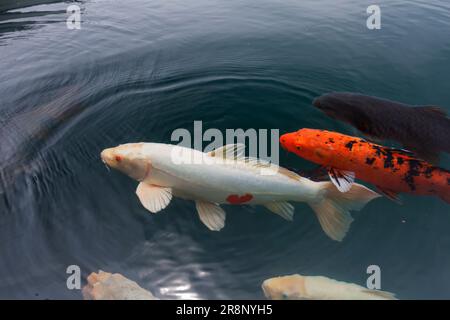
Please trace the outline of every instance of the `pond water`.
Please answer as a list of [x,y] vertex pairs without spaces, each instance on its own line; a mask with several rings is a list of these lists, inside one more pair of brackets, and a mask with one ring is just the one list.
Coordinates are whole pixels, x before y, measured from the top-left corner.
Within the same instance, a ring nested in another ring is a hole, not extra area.
[[[34,1],[31,7],[13,9],[6,0],[0,13],[0,107],[1,138],[0,259],[0,298],[29,299],[82,299],[80,291],[66,289],[66,267],[78,264],[84,278],[92,271],[120,272],[161,298],[181,299],[263,298],[262,281],[273,276],[292,274],[320,275],[364,285],[368,276],[366,270],[369,265],[380,265],[382,289],[396,293],[400,299],[450,298],[450,207],[436,197],[403,196],[403,206],[384,198],[371,202],[360,212],[354,214],[355,220],[345,240],[341,243],[330,240],[322,231],[312,210],[306,204],[296,204],[296,219],[290,224],[262,207],[226,206],[227,222],[222,232],[211,232],[199,221],[193,202],[176,199],[162,212],[152,215],[141,206],[135,194],[136,182],[117,171],[107,171],[99,156],[102,149],[123,143],[141,141],[171,143],[171,133],[179,127],[192,131],[194,120],[202,121],[204,128],[279,129],[281,134],[305,127],[326,129],[356,135],[355,129],[329,118],[310,105],[314,97],[329,91],[355,91],[408,103],[438,105],[450,111],[450,3],[444,0],[378,1],[382,11],[381,30],[369,30],[366,25],[368,1],[219,0],[126,0],[89,0],[75,2],[81,9],[81,30],[69,30],[66,26],[68,2]],[[314,167],[294,155],[280,152],[280,165],[305,169]],[[441,166],[450,168],[450,160],[447,154],[441,161]]]

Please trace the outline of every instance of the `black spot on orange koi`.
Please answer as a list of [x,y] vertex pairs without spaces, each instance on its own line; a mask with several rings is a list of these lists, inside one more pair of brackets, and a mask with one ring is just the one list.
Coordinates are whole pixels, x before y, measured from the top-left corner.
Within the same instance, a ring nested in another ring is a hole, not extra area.
[[366,164],[371,165],[375,162],[376,158],[366,158]]
[[412,191],[416,190],[416,186],[415,184],[414,177],[416,177],[420,175],[420,169],[422,165],[421,161],[413,159],[410,159],[409,161],[408,159],[409,169],[407,172],[404,177],[404,181],[407,183],[411,190]]
[[[395,172],[399,170],[394,167],[394,161],[393,163],[394,158],[393,153],[391,150],[382,148],[383,147],[376,146],[372,146],[372,147],[376,152],[376,156],[378,157],[385,156],[384,163],[384,168],[393,168],[391,169]],[[398,159],[397,157],[397,161],[398,163]]]
[[398,157],[397,160],[397,164],[402,165],[404,163],[404,159],[400,157]]
[[372,146],[372,147],[376,152],[376,154],[379,158],[383,153],[384,155],[384,152],[381,147],[377,146]]
[[425,176],[427,179],[432,178],[433,174],[432,174],[435,168],[433,167],[428,167],[424,172]]
[[393,168],[394,170],[393,157],[392,152],[391,152],[387,150],[385,152],[386,159],[385,157],[384,164],[384,168]]
[[353,141],[349,141],[345,146],[347,148],[351,151],[352,149],[354,144],[358,142],[355,140],[351,140]]
[[331,143],[335,143],[334,139],[333,138],[329,138],[328,141]]

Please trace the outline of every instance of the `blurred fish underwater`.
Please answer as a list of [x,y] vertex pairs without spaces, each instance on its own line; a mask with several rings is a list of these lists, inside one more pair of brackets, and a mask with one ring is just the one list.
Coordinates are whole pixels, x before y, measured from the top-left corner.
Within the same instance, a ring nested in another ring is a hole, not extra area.
[[[356,92],[413,105],[437,105],[449,112],[450,96],[447,83],[450,72],[450,4],[445,0],[378,1],[383,13],[381,30],[369,30],[366,26],[366,3],[354,0],[296,1],[197,0],[193,1],[99,0],[67,1],[7,1],[0,2],[0,180],[0,277],[0,298],[21,299],[83,299],[81,290],[69,290],[66,285],[68,265],[80,266],[84,287],[88,275],[97,270],[113,270],[134,281],[158,298],[188,299],[265,298],[260,285],[265,279],[288,274],[318,274],[350,283],[366,284],[368,265],[378,265],[381,271],[381,290],[394,293],[402,299],[450,298],[450,212],[447,204],[434,197],[404,195],[402,207],[384,198],[371,202],[358,214],[343,242],[332,241],[322,231],[319,223],[306,204],[294,204],[298,218],[289,224],[258,206],[223,206],[227,213],[227,226],[219,233],[210,232],[196,217],[195,204],[175,198],[163,213],[150,215],[135,196],[136,183],[117,171],[106,169],[98,154],[106,148],[137,141],[171,143],[174,130],[184,128],[193,133],[193,121],[202,121],[203,129],[216,128],[223,132],[228,128],[279,129],[280,135],[303,128],[324,129],[354,136],[361,135],[352,125],[332,119],[311,104],[313,99],[327,92]],[[308,171],[315,166],[296,156],[280,152],[280,166]],[[80,6],[82,29],[67,29],[67,7],[72,4]],[[439,167],[450,168],[449,155],[442,152]],[[385,141],[385,146],[401,147],[398,141]]]

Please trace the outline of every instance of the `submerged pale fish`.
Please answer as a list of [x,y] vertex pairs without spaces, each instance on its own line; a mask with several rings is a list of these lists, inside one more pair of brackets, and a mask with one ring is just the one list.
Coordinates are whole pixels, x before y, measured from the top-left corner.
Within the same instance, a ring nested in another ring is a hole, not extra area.
[[158,300],[151,292],[144,289],[135,282],[117,273],[113,274],[99,270],[99,273],[92,272],[87,278],[87,283],[85,287],[84,286],[82,292],[84,300]]
[[[211,230],[221,230],[225,224],[225,212],[219,204],[250,204],[262,205],[271,211],[288,220],[293,220],[294,207],[286,201],[307,202],[315,212],[325,233],[334,240],[342,241],[353,220],[348,210],[359,210],[367,203],[380,195],[361,185],[355,184],[348,193],[340,193],[331,182],[314,182],[286,169],[254,159],[243,158],[245,146],[240,144],[228,145],[208,153],[173,145],[156,143],[130,143],[102,151],[101,158],[109,166],[125,173],[140,182],[136,191],[138,197],[145,208],[154,213],[164,209],[170,202],[173,196],[195,201],[200,220]],[[202,159],[199,164],[191,159]]]
[[304,276],[296,274],[294,275],[276,277],[265,280],[262,285],[262,288],[266,297],[273,300],[298,300],[302,299],[321,300],[396,300],[395,295],[389,292],[368,289],[364,287],[351,283],[344,282],[321,276]]

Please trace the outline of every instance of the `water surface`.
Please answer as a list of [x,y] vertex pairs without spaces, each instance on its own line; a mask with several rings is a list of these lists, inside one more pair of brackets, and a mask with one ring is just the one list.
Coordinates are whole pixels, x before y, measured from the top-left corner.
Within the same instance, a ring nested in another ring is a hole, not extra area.
[[[197,0],[193,1],[88,0],[77,2],[82,12],[82,30],[67,30],[66,23],[68,1],[14,9],[6,1],[0,16],[0,120],[1,124],[0,273],[0,298],[35,299],[81,299],[80,291],[66,289],[67,265],[79,265],[84,277],[93,271],[119,272],[136,281],[159,297],[204,299],[239,298],[262,298],[261,282],[266,278],[295,273],[326,276],[363,285],[367,280],[366,267],[372,264],[380,265],[382,273],[382,289],[397,293],[400,298],[450,298],[450,212],[448,206],[437,198],[403,195],[404,205],[400,206],[386,199],[377,199],[356,215],[351,229],[343,243],[332,242],[322,231],[311,209],[303,204],[296,204],[295,222],[289,223],[261,207],[227,207],[227,226],[219,233],[210,232],[199,222],[193,202],[176,199],[161,213],[150,215],[140,204],[134,193],[137,183],[118,172],[108,172],[98,157],[101,150],[121,143],[142,141],[170,143],[171,132],[178,128],[193,129],[193,120],[202,120],[204,128],[279,128],[282,134],[303,127],[324,128],[355,135],[353,128],[329,119],[311,106],[313,97],[329,91],[356,91],[409,103],[439,105],[450,111],[450,92],[448,88],[450,69],[450,4],[445,0],[417,1],[379,1],[382,11],[382,30],[366,29],[366,9],[370,1]],[[280,153],[281,165],[305,169],[313,166],[292,155]],[[450,162],[447,155],[440,164],[448,169]]]

